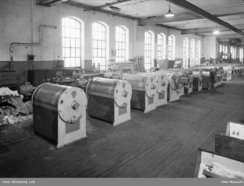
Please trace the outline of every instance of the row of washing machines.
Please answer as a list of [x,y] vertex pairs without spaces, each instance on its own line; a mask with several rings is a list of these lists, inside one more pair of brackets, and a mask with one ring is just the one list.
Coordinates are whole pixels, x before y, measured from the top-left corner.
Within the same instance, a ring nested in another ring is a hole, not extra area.
[[86,122],[87,116],[111,123],[114,127],[131,119],[131,109],[135,109],[140,110],[145,113],[152,111],[161,106],[173,101],[179,100],[182,95],[191,93],[193,91],[200,91],[203,89],[209,89],[221,85],[225,75],[225,68],[219,64],[214,66],[202,66],[189,69],[166,69],[152,70],[148,72],[138,72],[123,74],[116,79],[112,79],[101,77],[95,77],[89,80],[86,86],[85,90],[77,87],[66,86],[48,83],[45,83],[36,88],[32,96],[33,110],[33,116],[34,132],[54,142],[58,149],[66,145],[82,138],[87,137],[86,132]]

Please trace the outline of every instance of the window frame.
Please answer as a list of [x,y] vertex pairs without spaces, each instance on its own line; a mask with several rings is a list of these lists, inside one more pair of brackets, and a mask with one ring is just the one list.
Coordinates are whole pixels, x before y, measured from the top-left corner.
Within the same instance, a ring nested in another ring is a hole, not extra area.
[[200,65],[201,51],[201,41],[199,40],[197,40],[195,46],[195,65],[198,64],[196,65]]
[[194,61],[195,55],[195,41],[196,40],[192,39],[190,41],[190,47],[189,51],[190,49],[189,53],[190,63],[190,67],[196,66],[195,65],[195,59]]
[[93,22],[91,26],[92,28],[92,64],[96,66],[94,67],[102,71],[107,69],[107,65],[109,48],[108,42],[109,44],[109,28],[107,24],[103,22],[99,21],[95,22]]
[[[61,28],[62,47],[61,45],[62,51],[62,58],[64,61],[64,68],[72,68],[77,67],[81,68],[85,65],[81,62],[83,62],[84,56],[84,39],[83,41],[84,35],[84,22],[76,17],[69,16],[67,17],[63,17],[61,20]],[[72,59],[76,59],[75,60],[74,64],[72,64]],[[69,21],[69,26],[67,25],[67,21]]]
[[[129,43],[128,45],[129,41],[129,33],[128,28],[124,27],[126,26],[120,25],[115,27],[115,45],[116,55],[115,60],[116,62],[127,61],[128,59]],[[124,35],[124,40],[120,40],[122,37],[118,40],[119,37],[118,34],[122,35]],[[118,29],[120,29],[124,31],[124,34],[118,33],[117,30]],[[118,54],[124,54],[119,56],[121,57],[118,57]],[[123,48],[120,48],[121,47]]]
[[164,33],[159,33],[157,39],[157,58],[160,60],[165,59],[165,51],[166,41],[166,37]]
[[[153,65],[154,51],[154,33],[152,31],[148,30],[149,31],[145,31],[144,36],[144,66],[145,70],[147,70],[151,69]],[[150,37],[145,37],[148,35],[150,35]],[[147,41],[150,41],[148,44]]]
[[[175,60],[175,36],[171,34],[171,35],[168,36],[168,59],[171,60]],[[171,37],[172,39],[173,40],[170,39]],[[171,43],[172,45],[173,46],[170,45]]]
[[188,63],[189,51],[189,39],[185,37],[183,40],[183,54],[182,52],[183,56],[183,67],[188,67]]

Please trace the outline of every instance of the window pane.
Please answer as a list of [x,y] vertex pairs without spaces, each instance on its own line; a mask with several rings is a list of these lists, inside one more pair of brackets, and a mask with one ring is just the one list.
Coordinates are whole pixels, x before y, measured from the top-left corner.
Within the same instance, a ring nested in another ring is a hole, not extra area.
[[75,57],[75,48],[71,48],[71,57]]
[[75,29],[75,36],[76,38],[80,38],[80,34],[81,34],[79,29]]
[[98,48],[101,48],[102,46],[102,42],[100,41],[98,41]]
[[80,44],[81,40],[80,39],[76,39],[76,47],[80,48],[81,46],[81,42]]
[[[67,17],[69,18],[63,18],[62,21],[62,55],[65,60],[65,67],[69,67],[77,65],[76,64],[76,60],[80,61],[81,59],[81,35],[81,26],[80,22],[73,18]],[[73,39],[75,38],[80,38],[78,39]]]
[[70,67],[70,58],[66,58],[65,61],[65,65],[66,67]]
[[81,57],[80,51],[81,53],[80,49],[76,49],[76,57],[80,57],[79,58]]
[[102,56],[105,58],[106,55],[105,50],[102,50]]
[[76,27],[79,31],[81,28],[81,24],[77,21],[76,20],[75,29]]
[[103,57],[101,55],[102,53],[100,48],[98,51],[98,57]]
[[76,63],[76,59],[74,58],[72,58],[70,59],[71,67],[75,67]]
[[81,65],[80,58],[76,58],[76,67],[82,66]]
[[65,50],[65,57],[70,57],[70,50],[71,49],[67,48]]
[[70,26],[71,28],[75,28],[75,20],[74,19],[70,19]]
[[76,46],[75,39],[72,38],[71,41],[71,47],[75,47]]
[[93,30],[95,30],[92,34],[93,41],[92,46],[93,63],[98,67],[98,64],[100,64],[100,70],[105,69],[106,67],[106,63],[103,64],[103,66],[101,63],[103,59],[105,63],[106,55],[105,53],[106,45],[106,35],[105,30],[106,32],[105,26],[98,22],[96,23],[94,23]]
[[96,57],[97,57],[97,49],[93,49],[93,56]]
[[92,46],[93,48],[97,48],[97,41],[95,40],[93,40],[93,45]]

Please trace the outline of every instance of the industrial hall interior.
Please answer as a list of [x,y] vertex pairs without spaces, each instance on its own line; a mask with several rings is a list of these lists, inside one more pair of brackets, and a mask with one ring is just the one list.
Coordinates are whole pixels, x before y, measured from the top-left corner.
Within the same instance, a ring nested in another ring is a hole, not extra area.
[[0,0],[0,178],[244,178],[244,4],[244,0],[69,0]]

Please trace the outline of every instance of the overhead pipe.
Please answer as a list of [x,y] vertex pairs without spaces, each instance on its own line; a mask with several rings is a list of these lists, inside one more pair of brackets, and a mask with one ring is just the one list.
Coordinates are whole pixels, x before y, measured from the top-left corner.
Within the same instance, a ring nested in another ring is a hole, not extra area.
[[244,32],[243,32],[235,27],[226,22],[223,21],[215,16],[200,8],[190,3],[185,0],[165,0],[177,6],[178,6],[191,11],[206,18],[211,21],[212,21],[229,29],[239,34],[244,36]]
[[58,29],[57,28],[56,26],[44,25],[40,25],[39,28],[39,42],[31,43],[24,43],[14,42],[10,44],[10,49],[9,47],[10,55],[10,68],[12,71],[13,65],[13,47],[16,46],[27,46],[25,47],[34,46],[40,46],[42,42],[42,28]]

